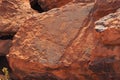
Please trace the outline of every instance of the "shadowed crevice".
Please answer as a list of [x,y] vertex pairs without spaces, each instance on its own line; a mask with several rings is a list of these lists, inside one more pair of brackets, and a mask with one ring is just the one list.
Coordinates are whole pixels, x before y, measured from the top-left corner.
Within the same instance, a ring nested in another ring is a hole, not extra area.
[[31,8],[39,12],[40,13],[44,12],[44,11],[38,3],[38,0],[29,0],[30,2]]

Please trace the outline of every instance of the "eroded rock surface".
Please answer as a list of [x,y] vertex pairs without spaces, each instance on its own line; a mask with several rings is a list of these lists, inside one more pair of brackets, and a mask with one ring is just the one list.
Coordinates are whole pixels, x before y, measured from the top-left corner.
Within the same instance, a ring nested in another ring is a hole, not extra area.
[[[11,45],[11,41],[13,37],[18,30],[21,25],[23,24],[26,19],[30,18],[33,14],[34,13],[35,13],[31,8],[29,4],[29,1],[28,0],[24,1],[26,0],[0,0],[0,21],[1,19],[0,24],[0,44],[1,42],[0,47],[1,47],[0,50],[0,55],[7,54],[6,52],[10,51],[9,50],[9,46]],[[5,41],[8,40],[7,42]]]
[[98,40],[99,40],[97,45],[93,51],[92,50],[91,60],[89,64],[89,69],[93,71],[98,77],[99,75],[100,80],[119,80],[120,78],[120,68],[119,70],[120,66],[119,64],[120,60],[120,27],[119,29],[120,25],[120,19],[119,21],[120,17],[120,13],[119,11],[115,13],[112,13],[102,18],[95,23],[95,29],[97,30],[95,34],[96,34],[95,38]]
[[99,32],[100,35],[99,36],[97,35],[100,39],[101,37],[101,42],[106,45],[119,45],[120,43],[120,11],[117,11],[119,12],[108,14],[110,15],[106,16],[103,18],[97,21],[96,21],[95,25],[96,24],[95,28],[97,32]]
[[0,23],[0,33],[6,33],[11,34],[9,33],[13,34],[11,33],[16,33],[18,29],[25,20],[32,16],[32,15],[34,11],[32,11],[31,7],[30,9],[29,1],[27,0],[26,1],[22,0],[20,1],[16,0],[12,1],[14,0],[11,1],[7,0],[2,0],[0,4],[0,18],[1,22]]
[[[120,0],[96,0],[95,5],[92,3],[70,3],[60,8],[56,8],[44,13],[33,15],[32,17],[25,21],[16,35],[13,41],[13,45],[10,50],[10,52],[8,56],[9,63],[15,75],[21,80],[39,80],[37,79],[44,80],[118,80],[120,79],[119,74],[120,76],[120,62],[120,56],[119,51],[120,53],[119,36],[120,31],[119,28],[119,9],[117,13],[116,11],[119,7],[120,9]],[[108,36],[113,36],[111,37]]]
[[45,11],[49,10],[53,8],[57,8],[62,6],[66,4],[71,1],[73,0],[38,0],[39,5],[43,8],[42,9],[46,10]]
[[120,0],[95,0],[95,4],[96,3],[94,8],[94,12],[93,15],[94,13],[93,18],[94,16],[95,20],[97,20],[102,17],[108,14],[116,11],[116,9],[118,9],[120,7],[119,2],[120,4]]
[[[51,79],[55,78],[55,80],[67,79],[69,80],[69,78],[78,79],[73,76],[74,77],[69,77],[69,74],[73,75],[69,72],[67,74],[63,71],[67,68],[62,65],[60,61],[64,54],[65,49],[67,48],[76,37],[76,36],[81,28],[83,28],[82,24],[89,14],[89,13],[93,7],[93,3],[83,5],[83,3],[78,3],[80,4],[71,4],[61,7],[62,8],[53,9],[47,12],[37,15],[27,20],[24,25],[23,25],[15,36],[14,40],[13,41],[13,45],[8,56],[11,68],[12,68],[14,73],[22,80],[26,80],[26,78],[31,78],[37,80],[36,78],[37,76],[41,79],[47,80],[49,79],[44,79],[44,75],[45,76]],[[17,63],[19,62],[20,64]]]

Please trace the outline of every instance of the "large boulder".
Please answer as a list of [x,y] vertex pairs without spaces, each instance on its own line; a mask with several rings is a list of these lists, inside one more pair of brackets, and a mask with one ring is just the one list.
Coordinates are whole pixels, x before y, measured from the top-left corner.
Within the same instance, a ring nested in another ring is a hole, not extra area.
[[[61,59],[64,55],[66,48],[71,45],[72,41],[76,38],[79,31],[79,30],[84,27],[82,25],[84,21],[88,16],[90,12],[93,7],[93,3],[85,4],[84,5],[80,3],[72,4],[71,2],[71,4],[64,6],[60,8],[53,9],[47,12],[41,13],[43,14],[36,15],[27,20],[22,27],[21,26],[19,30],[17,33],[14,38],[12,48],[11,46],[10,52],[8,56],[9,63],[15,75],[18,76],[19,79],[24,80],[49,80],[68,80],[72,79],[75,80],[79,80],[80,78],[80,76],[70,73],[72,72],[67,72],[69,68],[68,68],[61,63]],[[18,63],[19,61],[19,65]]]
[[29,0],[23,1],[25,0],[0,0],[0,21],[1,19],[0,24],[0,44],[1,42],[0,47],[0,55],[4,55],[8,53],[10,45],[11,45],[11,41],[13,37],[18,30],[20,26],[24,23],[24,21],[33,15],[33,13],[37,13],[35,12],[31,9],[31,8],[29,4]]
[[[118,80],[120,79],[119,74],[120,76],[120,59],[119,61],[120,57],[119,51],[120,53],[119,38],[119,27],[117,27],[113,24],[116,24],[116,19],[118,18],[119,12],[115,12],[119,7],[120,9],[119,0],[96,0],[94,5],[91,3],[72,3],[64,6],[60,8],[56,8],[44,13],[36,15],[25,21],[24,25],[23,25],[15,36],[14,40],[13,41],[13,45],[10,50],[10,52],[8,56],[9,63],[15,75],[21,80],[75,80]],[[97,26],[99,25],[101,26],[100,22],[95,20],[101,19],[100,18],[104,19],[103,20],[102,33],[101,31],[101,27]],[[103,25],[107,22],[109,22],[113,18],[113,22],[109,25]],[[114,17],[109,17],[111,12],[115,14],[111,15],[113,16],[115,15],[115,19]],[[108,15],[106,20],[105,19],[101,17]],[[112,34],[112,38],[108,38]],[[111,28],[112,25],[114,25],[115,26]],[[110,27],[110,28],[106,28],[106,27]],[[108,37],[103,37],[106,36]]]
[[4,33],[8,34],[6,33],[11,34],[16,33],[18,29],[24,21],[30,17],[31,15],[32,17],[33,12],[34,12],[31,8],[29,4],[29,1],[28,0],[24,1],[25,0],[18,0],[20,1],[16,0],[10,0],[12,1],[6,0],[2,0],[0,3],[0,21],[1,19],[0,26],[0,31],[1,35],[2,33],[6,34]]

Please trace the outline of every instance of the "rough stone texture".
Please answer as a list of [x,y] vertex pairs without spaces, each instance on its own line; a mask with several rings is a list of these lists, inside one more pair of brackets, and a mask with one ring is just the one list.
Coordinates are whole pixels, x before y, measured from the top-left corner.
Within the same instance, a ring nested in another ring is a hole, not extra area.
[[11,40],[16,32],[18,31],[19,27],[23,24],[26,19],[30,18],[33,14],[34,13],[35,13],[31,8],[29,4],[29,1],[27,0],[0,0],[0,55],[4,55],[8,53],[11,43]]
[[[111,4],[108,4],[109,0],[100,0],[96,1],[94,8],[92,10],[88,19],[87,18],[85,23],[84,21],[83,27],[85,27],[81,29],[78,35],[78,36],[66,50],[63,58],[62,59],[63,64],[69,67],[70,66],[72,66],[70,70],[71,70],[71,73],[76,74],[74,73],[75,69],[77,73],[78,70],[78,74],[80,71],[80,74],[84,77],[83,79],[79,78],[82,80],[119,80],[120,78],[118,75],[119,75],[119,70],[117,71],[115,70],[119,69],[120,66],[116,64],[119,64],[119,60],[114,60],[114,62],[112,62],[113,60],[111,59],[114,54],[118,55],[119,57],[119,53],[120,51],[119,46],[113,46],[103,45],[103,43],[101,43],[101,39],[99,38],[97,38],[99,33],[97,33],[94,29],[94,22],[104,16],[112,12],[115,12],[120,6],[118,3],[111,2]],[[109,5],[108,9],[104,9],[103,7],[103,12],[98,12],[101,11],[102,3],[104,4],[104,7]],[[119,0],[114,0],[115,2],[119,2]],[[114,7],[112,6],[109,6],[110,5],[114,5]],[[110,64],[106,64],[109,62],[110,62]],[[101,70],[97,72],[98,69],[99,70],[99,69]],[[117,32],[118,36],[119,36],[119,31],[118,34]],[[109,12],[107,12],[108,10],[109,9]],[[106,38],[107,37],[103,38],[106,39]],[[102,56],[106,55],[105,56],[105,57]],[[114,71],[111,70],[115,69],[114,70]],[[101,72],[102,70],[103,72],[103,73]],[[101,5],[98,4],[100,3]],[[104,32],[103,34],[105,35]],[[110,55],[112,56],[107,56]],[[106,72],[104,71],[107,70]],[[114,37],[113,35],[112,37]],[[77,63],[78,61],[78,65]],[[114,66],[111,66],[112,65]],[[95,71],[96,70],[96,73]]]
[[7,34],[12,34],[16,33],[19,27],[23,24],[25,20],[29,18],[33,15],[34,11],[32,11],[31,7],[30,9],[29,1],[27,0],[1,0],[0,3],[0,21],[1,19],[0,24],[0,35]]
[[[46,11],[51,9],[54,8],[60,7],[66,4],[71,1],[73,0],[38,0],[38,2],[42,9]],[[34,0],[34,1],[35,1],[36,0]]]
[[117,11],[119,12],[109,14],[109,15],[104,17],[101,19],[97,21],[96,20],[95,26],[96,24],[95,28],[97,32],[98,32],[100,33],[96,36],[100,38],[101,38],[101,42],[106,45],[119,45],[120,43],[120,11]]
[[[29,80],[30,78],[33,79],[37,80],[37,76],[40,79],[48,80],[48,78],[50,78],[50,80],[56,79],[55,80],[67,79],[68,80],[74,78],[72,79],[77,79],[74,74],[73,76],[70,72],[67,73],[63,71],[66,70],[66,67],[60,63],[61,58],[64,56],[64,52],[65,50],[72,42],[76,37],[76,36],[81,28],[83,28],[82,25],[82,24],[89,14],[89,13],[93,7],[93,3],[89,4],[84,4],[84,5],[80,3],[78,4],[71,4],[61,7],[62,8],[53,9],[47,12],[41,13],[43,14],[36,15],[33,17],[27,20],[24,25],[23,25],[15,36],[14,40],[13,41],[13,45],[8,56],[8,59],[10,63],[11,68],[12,68],[14,73],[22,80]],[[19,61],[19,65],[18,63]],[[71,74],[71,78],[70,76]]]
[[98,19],[112,12],[116,12],[114,11],[120,7],[119,2],[120,4],[120,0],[96,0],[95,3],[96,3],[94,9],[94,14],[93,12],[94,15],[92,16],[96,18],[94,19]]
[[110,14],[102,18],[95,23],[95,29],[98,31],[94,34],[96,34],[95,38],[99,40],[97,45],[93,51],[92,50],[91,60],[89,64],[89,69],[94,72],[98,77],[99,75],[100,80],[119,80],[120,78],[120,64],[119,66],[120,62],[120,23],[119,25],[120,21],[120,10],[119,12],[113,13]]
[[[119,7],[120,9],[120,0],[95,0],[95,4],[93,9],[93,4],[89,3],[90,4],[78,3],[72,3],[68,5],[64,6],[60,8],[56,8],[44,13],[36,15],[27,20],[15,36],[14,40],[13,41],[13,45],[8,56],[9,63],[15,75],[21,80],[31,80],[29,79],[36,80],[90,80],[120,80],[120,56],[119,51],[120,53],[119,36],[119,29],[120,28],[115,26],[111,28],[112,25],[117,24],[119,27],[119,23],[114,22],[109,25],[106,25],[107,21],[109,23],[111,22],[108,20],[114,19],[111,21],[116,21],[117,17],[119,20],[119,9],[117,13],[116,11]],[[101,23],[101,17],[104,22],[102,23],[104,24],[99,24]],[[115,17],[110,17],[110,15],[115,15]],[[113,35],[111,38],[108,36]],[[97,21],[95,20],[100,20],[100,21],[95,22]],[[113,13],[111,14],[108,13]],[[107,16],[105,17],[102,16]]]

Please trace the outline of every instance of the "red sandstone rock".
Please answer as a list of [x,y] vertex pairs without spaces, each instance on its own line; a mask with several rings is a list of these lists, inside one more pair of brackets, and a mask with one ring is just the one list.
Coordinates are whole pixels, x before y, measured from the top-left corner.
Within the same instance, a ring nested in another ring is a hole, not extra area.
[[104,17],[96,22],[95,30],[96,29],[98,31],[99,35],[97,35],[100,39],[101,37],[101,42],[106,45],[119,45],[120,43],[120,22],[119,24],[120,20],[120,12],[115,12],[117,13],[112,13],[107,16]]
[[[102,30],[95,31],[96,27],[94,22],[102,17],[107,15],[112,12],[116,12],[112,15],[119,14],[115,11],[120,7],[119,2],[119,0],[96,0],[95,3],[94,9],[92,4],[81,4],[83,3],[71,4],[67,5],[60,8],[57,8],[42,14],[33,16],[32,18],[28,19],[20,29],[16,35],[13,41],[13,45],[8,56],[8,59],[11,67],[14,73],[21,80],[31,80],[29,79],[38,80],[118,80],[120,79],[119,74],[120,76],[120,56],[119,51],[120,53],[119,36],[119,29],[115,29],[116,27],[108,29],[106,28],[102,28],[104,32],[99,32]],[[103,23],[109,22],[109,18]],[[109,39],[110,34],[115,35],[110,38]],[[115,17],[118,18],[120,17]],[[106,34],[109,33],[108,35]],[[108,37],[103,37],[106,36]],[[112,40],[112,45],[111,43]]]
[[[64,52],[65,50],[71,43],[76,37],[79,31],[79,29],[83,28],[82,25],[82,24],[89,14],[89,13],[93,7],[93,3],[82,5],[84,4],[79,3],[77,4],[71,4],[61,7],[62,8],[53,9],[47,12],[37,15],[34,16],[27,20],[24,25],[23,25],[15,36],[12,47],[8,56],[8,59],[11,67],[14,73],[22,80],[29,80],[31,79],[38,80],[38,78],[41,80],[53,80],[53,79],[57,80],[66,79],[66,80],[73,79],[80,79],[74,75],[72,75],[71,72],[67,72],[68,68],[63,65],[62,65],[60,59],[64,56]],[[18,63],[19,61],[19,65]]]
[[98,31],[96,33],[97,37],[97,39],[95,35],[95,37],[98,41],[97,45],[92,52],[89,65],[89,69],[94,72],[94,74],[100,78],[100,80],[119,80],[120,78],[120,69],[119,71],[120,65],[119,66],[120,62],[120,53],[119,55],[120,49],[120,42],[119,37],[120,39],[120,33],[119,26],[120,28],[119,22],[120,17],[118,16],[120,16],[120,12],[115,12],[117,13],[113,13],[106,16],[97,21],[95,25],[96,27],[94,28]]
[[[73,0],[38,0],[38,2],[42,9],[44,9],[46,11],[51,9],[54,8],[60,7],[66,4],[71,1]],[[34,0],[34,1],[35,1],[36,0]]]
[[2,34],[12,34],[16,33],[19,27],[23,24],[25,20],[32,16],[32,15],[34,12],[31,8],[29,4],[29,1],[28,0],[24,1],[26,0],[1,0],[0,3],[0,21],[1,19],[0,24],[0,34],[1,32],[0,36]]
[[116,8],[117,10],[120,6],[119,3],[120,5],[120,0],[97,0],[95,1],[96,3],[94,9],[93,17],[95,17],[95,19],[98,19],[108,14],[116,11]]
[[17,32],[19,28],[24,22],[24,21],[33,15],[33,13],[35,13],[31,8],[29,4],[29,1],[28,0],[24,1],[26,0],[0,0],[0,44],[1,42],[0,47],[0,55],[4,55],[8,53],[11,43],[11,40],[8,39],[12,39],[12,36]]

